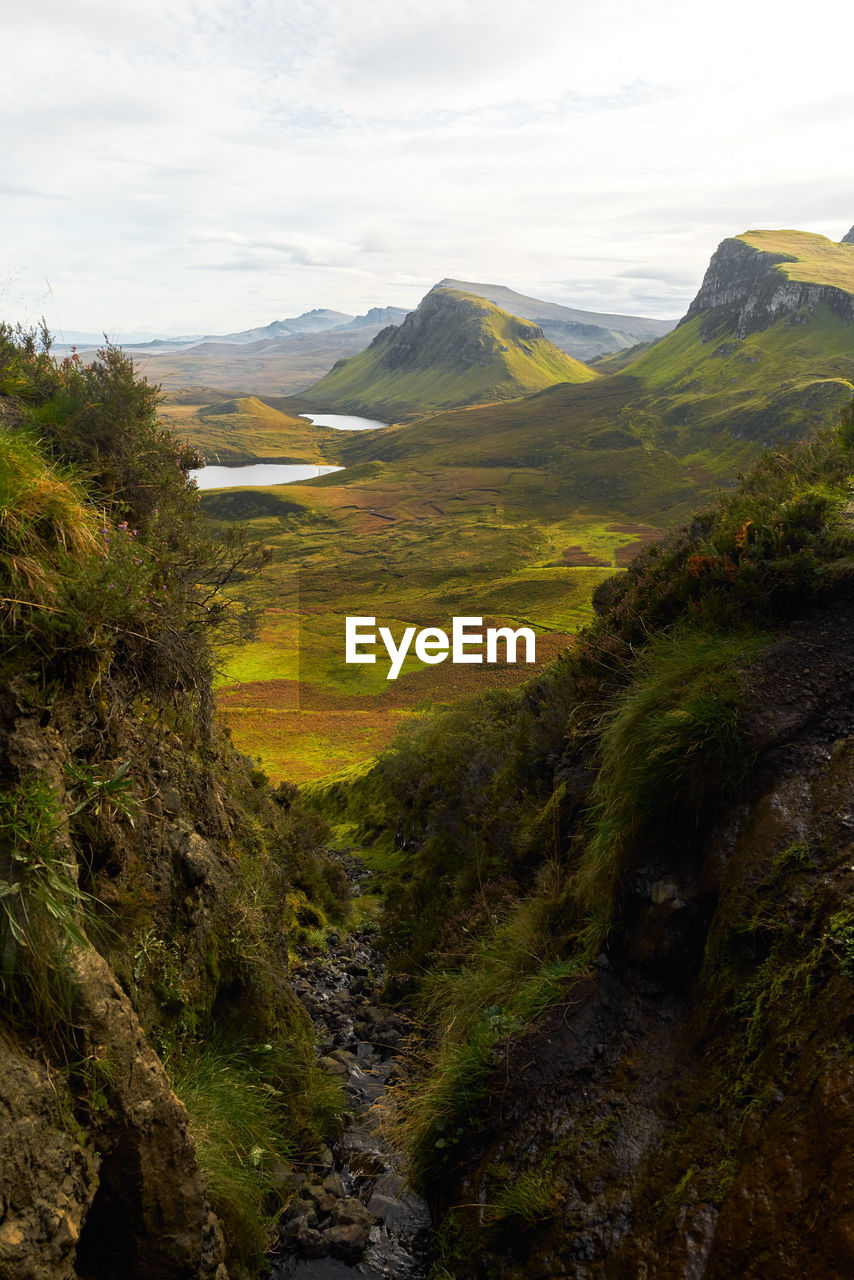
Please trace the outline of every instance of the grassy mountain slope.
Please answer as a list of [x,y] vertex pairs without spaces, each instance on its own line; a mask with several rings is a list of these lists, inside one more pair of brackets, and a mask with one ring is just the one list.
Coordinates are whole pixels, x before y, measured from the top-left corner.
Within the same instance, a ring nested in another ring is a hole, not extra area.
[[387,416],[411,416],[451,405],[511,399],[559,382],[590,382],[598,375],[545,340],[540,330],[478,297],[436,287],[399,327],[381,332],[366,351],[334,368],[305,394],[308,401],[326,408],[360,411]]
[[854,244],[832,241],[819,235],[793,230],[751,230],[736,238],[760,252],[785,255],[788,260],[779,263],[776,269],[789,279],[840,288],[854,294]]
[[504,286],[467,282],[446,278],[439,282],[438,288],[447,288],[484,298],[511,314],[532,321],[541,327],[546,338],[575,358],[586,361],[601,353],[618,351],[644,341],[657,339],[672,329],[674,321],[587,311],[526,296]]
[[213,403],[165,404],[161,408],[162,417],[172,428],[190,436],[209,462],[231,465],[254,461],[289,463],[325,463],[337,448],[336,431],[314,425],[305,419],[280,410],[254,396],[243,396]]
[[[616,374],[580,384],[563,383],[513,401],[443,410],[378,432],[340,435],[337,458],[345,471],[262,498],[257,493],[206,498],[225,519],[252,518],[277,548],[270,574],[270,599],[284,591],[287,613],[295,599],[285,566],[300,559],[304,600],[311,600],[314,622],[304,631],[303,674],[309,700],[323,701],[326,730],[335,735],[336,749],[328,761],[302,760],[309,739],[282,735],[272,709],[294,708],[297,685],[286,680],[275,636],[285,634],[283,616],[268,614],[267,648],[242,655],[230,674],[243,685],[219,696],[234,708],[236,734],[251,733],[252,750],[276,752],[276,769],[311,776],[366,756],[392,727],[378,718],[365,738],[356,730],[359,689],[370,699],[380,691],[340,664],[343,613],[384,611],[397,620],[444,621],[465,601],[482,600],[484,613],[533,625],[553,637],[574,632],[589,613],[592,589],[635,548],[750,465],[766,442],[810,432],[835,419],[854,382],[854,324],[848,322],[844,270],[833,285],[790,280],[781,250],[799,248],[802,269],[819,276],[816,260],[846,263],[850,248],[796,233],[760,233],[769,237],[767,251],[740,239],[725,241],[714,257],[695,303],[681,324]],[[422,677],[407,666],[396,690],[395,705],[409,712],[420,701]],[[448,701],[458,688],[442,666],[429,686],[433,701]],[[356,698],[336,710],[324,693],[332,689]],[[279,510],[287,528],[271,517]]]

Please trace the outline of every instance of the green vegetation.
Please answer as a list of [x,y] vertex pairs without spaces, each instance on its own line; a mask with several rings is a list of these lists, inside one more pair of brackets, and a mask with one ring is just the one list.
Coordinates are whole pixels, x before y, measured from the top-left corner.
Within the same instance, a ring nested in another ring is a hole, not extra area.
[[317,405],[395,417],[410,416],[450,406],[511,399],[559,382],[577,383],[594,380],[596,373],[543,338],[539,328],[506,313],[483,298],[445,288],[435,288],[401,326],[382,331],[366,350],[340,363],[305,393]]
[[53,791],[43,779],[34,776],[23,779],[17,790],[0,793],[0,987],[15,1021],[24,1024],[34,1015],[43,1035],[53,1043],[60,1042],[70,1018],[70,992],[63,973],[70,949],[85,943],[84,895],[79,886],[72,853],[62,846],[61,808]]
[[[410,1150],[414,1175],[421,1186],[437,1186],[483,1118],[503,1057],[549,1005],[570,998],[574,984],[603,946],[623,929],[632,878],[669,867],[743,780],[752,756],[743,728],[753,669],[778,626],[851,581],[854,570],[854,531],[850,522],[851,408],[840,431],[764,455],[741,484],[636,558],[623,576],[606,581],[593,598],[600,616],[558,661],[525,685],[467,700],[411,729],[349,786],[316,784],[308,798],[322,809],[343,802],[361,837],[399,852],[387,865],[382,926],[394,986],[410,989],[426,1026],[425,1075],[402,1093],[397,1129]],[[804,850],[774,851],[775,874],[805,874]],[[827,933],[846,966],[851,932],[846,918]],[[779,936],[790,966],[804,964],[802,940]],[[781,979],[779,997],[792,990],[790,978]]]
[[[593,381],[560,384],[511,401],[436,411],[437,394],[426,417],[377,432],[338,434],[334,457],[346,470],[287,490],[205,494],[202,508],[225,526],[244,525],[274,548],[274,561],[250,590],[265,616],[261,644],[241,651],[230,664],[219,696],[239,743],[268,761],[276,776],[311,780],[365,759],[390,742],[399,717],[409,718],[421,704],[446,705],[462,694],[505,682],[506,672],[482,672],[482,680],[445,664],[426,673],[409,660],[391,699],[382,665],[350,669],[342,661],[344,615],[382,613],[389,623],[437,624],[477,600],[488,625],[533,625],[543,640],[541,655],[548,660],[591,618],[591,597],[613,568],[623,568],[635,552],[751,466],[763,445],[833,426],[854,385],[850,327],[822,303],[741,339],[725,315],[716,315],[716,337],[706,341],[703,315],[690,321]],[[430,294],[435,323],[421,337],[426,360],[457,359],[463,311],[441,312],[455,299]],[[807,237],[788,245],[815,276],[822,237]],[[849,246],[829,246],[839,270],[836,286],[844,289]],[[406,362],[381,376],[404,376]],[[739,606],[751,610],[746,582]],[[378,359],[379,344],[357,359]],[[349,376],[350,361],[329,377]],[[382,343],[401,339],[398,329]]]
[[186,404],[165,403],[160,406],[161,417],[175,430],[191,437],[210,464],[237,465],[254,461],[322,464],[334,458],[340,432],[314,425],[307,420],[281,410],[255,396],[245,396],[212,403]]
[[269,1231],[282,1204],[283,1176],[307,1135],[332,1139],[338,1133],[345,1101],[340,1082],[317,1067],[310,1046],[228,1044],[215,1036],[203,1044],[193,1046],[167,1065],[176,1094],[186,1106],[200,1166],[210,1201],[233,1245],[234,1253],[260,1266]]
[[775,268],[788,279],[832,286],[854,294],[854,246],[832,241],[822,236],[793,230],[770,231],[766,230],[751,230],[738,237],[739,240],[762,252],[787,255],[791,260],[779,263]]
[[[87,982],[103,980],[120,1015],[107,1031],[120,1047],[122,1029],[138,1025],[118,1002],[128,997],[149,1044],[167,1059],[187,1108],[209,1194],[227,1222],[232,1262],[259,1257],[263,1212],[277,1208],[271,1193],[274,1161],[307,1159],[340,1122],[341,1092],[315,1065],[310,1022],[282,977],[318,932],[345,919],[349,897],[345,875],[322,851],[327,828],[298,805],[294,787],[271,788],[262,770],[236,752],[212,716],[213,649],[244,640],[255,623],[238,587],[267,557],[234,533],[212,537],[186,473],[199,464],[197,452],[164,430],[156,415],[156,390],[138,378],[122,352],[106,347],[91,364],[51,358],[49,336],[0,326],[0,688],[8,712],[0,739],[0,977],[6,1006],[5,1031],[61,1075],[70,1090],[71,1126],[82,1126],[103,1155],[104,1184],[133,1198],[137,1187],[123,1184],[125,1147],[114,1139],[126,1106],[127,1072],[92,1039]],[[110,968],[90,956],[94,945]]]
[[600,728],[590,839],[579,862],[574,888],[596,919],[611,920],[617,893],[628,867],[661,839],[662,813],[669,838],[697,827],[710,800],[719,803],[743,780],[749,757],[741,734],[742,675],[759,645],[749,637],[689,631],[685,636],[667,634],[653,639],[636,663],[631,685],[614,697]]

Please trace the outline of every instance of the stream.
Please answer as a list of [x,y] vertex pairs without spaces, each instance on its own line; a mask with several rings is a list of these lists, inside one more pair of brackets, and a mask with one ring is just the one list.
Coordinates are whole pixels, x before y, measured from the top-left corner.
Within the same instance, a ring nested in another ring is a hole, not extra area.
[[[407,1069],[398,1048],[407,1029],[406,1019],[380,1002],[384,962],[368,929],[343,937],[330,933],[327,955],[309,960],[291,979],[292,987],[313,1020],[321,1064],[344,1081],[349,1115],[344,1131],[332,1149],[324,1147],[311,1171],[293,1174],[293,1197],[280,1219],[278,1248],[271,1254],[272,1280],[354,1280],[355,1276],[378,1280],[424,1280],[427,1274],[431,1233],[428,1206],[409,1189],[402,1171],[402,1158],[380,1134],[377,1110],[387,1086],[402,1078]],[[339,854],[350,878],[354,897],[370,873],[357,858]]]

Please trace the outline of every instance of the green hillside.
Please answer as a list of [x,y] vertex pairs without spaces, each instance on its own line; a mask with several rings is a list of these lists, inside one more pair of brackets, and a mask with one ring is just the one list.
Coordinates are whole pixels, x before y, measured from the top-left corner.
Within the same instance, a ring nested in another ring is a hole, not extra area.
[[707,444],[721,431],[764,444],[802,435],[805,423],[812,429],[834,422],[849,399],[854,378],[854,246],[832,242],[819,235],[788,231],[751,231],[723,242],[713,257],[697,296],[678,327],[628,365],[625,371],[643,382],[647,393],[637,404],[657,423],[668,445],[684,450]]
[[740,241],[762,252],[788,255],[792,261],[782,263],[776,268],[791,280],[809,282],[841,288],[854,293],[854,244],[832,241],[822,236],[795,230],[751,230],[738,237]]
[[242,396],[215,403],[164,404],[161,410],[164,421],[175,430],[188,435],[210,463],[233,465],[255,461],[286,463],[324,463],[334,454],[340,434],[331,429],[315,426],[306,419],[283,412],[255,396]]
[[339,363],[306,393],[307,400],[324,408],[410,418],[419,414],[451,406],[513,399],[561,382],[583,383],[599,376],[546,340],[537,326],[506,313],[483,298],[449,289],[435,288],[399,327],[382,331],[364,352]]
[[[275,548],[275,557],[257,591],[269,619],[263,645],[241,655],[228,670],[234,692],[225,691],[237,738],[284,776],[309,778],[366,758],[390,731],[388,711],[380,707],[367,735],[368,703],[378,691],[340,662],[344,615],[366,613],[428,625],[471,607],[564,643],[588,619],[595,585],[626,563],[635,549],[747,470],[766,444],[811,433],[836,420],[854,385],[854,301],[845,284],[849,249],[813,236],[788,233],[749,233],[719,247],[688,315],[672,333],[641,351],[623,370],[579,382],[564,381],[515,400],[440,408],[376,432],[337,433],[339,472],[277,494],[242,491],[204,499],[205,509],[220,520],[241,522]],[[434,294],[421,309],[422,350],[441,352],[448,368],[471,300]],[[448,702],[460,694],[447,669],[437,668],[428,691],[419,672],[405,668],[396,688],[395,712],[408,713],[421,701]],[[286,680],[281,645],[301,628],[301,731],[293,708],[296,686]],[[338,749],[321,760],[304,758],[310,732],[330,733],[339,730]],[[409,366],[382,374],[391,380],[429,378],[425,371]],[[387,336],[361,357],[382,373],[377,347],[393,349]],[[294,732],[283,736],[274,709],[287,709]],[[329,376],[349,378],[353,360]],[[476,314],[502,317],[493,307]],[[796,268],[811,279],[789,278]]]

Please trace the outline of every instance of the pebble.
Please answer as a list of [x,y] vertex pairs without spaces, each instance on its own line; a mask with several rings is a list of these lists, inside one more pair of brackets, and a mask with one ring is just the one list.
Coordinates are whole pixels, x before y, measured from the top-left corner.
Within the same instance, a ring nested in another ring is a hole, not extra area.
[[[358,1266],[358,1275],[373,1280],[424,1280],[429,1271],[430,1220],[426,1205],[410,1191],[399,1167],[401,1158],[379,1135],[371,1108],[382,1095],[388,1082],[406,1077],[406,1067],[394,1054],[408,1027],[400,1013],[381,1007],[382,959],[371,944],[371,936],[365,930],[341,941],[339,934],[328,934],[329,954],[308,959],[292,980],[297,995],[314,1023],[322,1068],[344,1081],[353,1115],[334,1149],[322,1148],[308,1174],[282,1167],[276,1184],[294,1197],[282,1213],[278,1232],[279,1246],[271,1255],[272,1280],[284,1280],[339,1275],[335,1268]],[[369,875],[360,861],[340,855],[358,895],[360,882]]]

